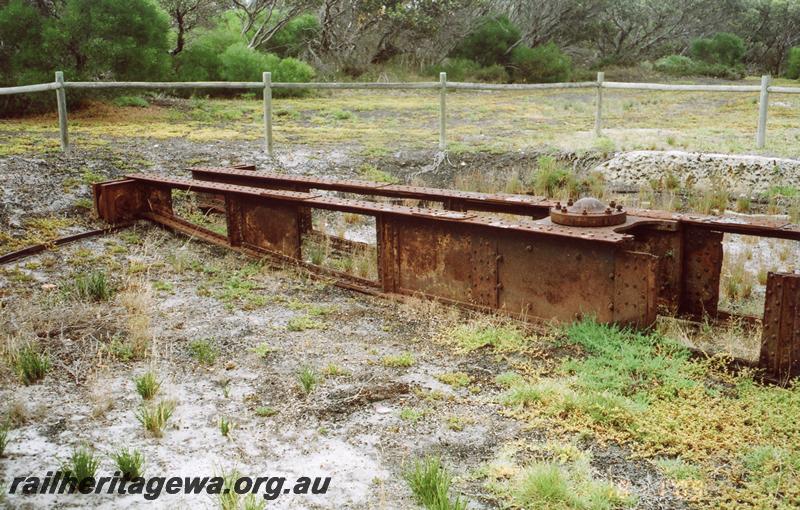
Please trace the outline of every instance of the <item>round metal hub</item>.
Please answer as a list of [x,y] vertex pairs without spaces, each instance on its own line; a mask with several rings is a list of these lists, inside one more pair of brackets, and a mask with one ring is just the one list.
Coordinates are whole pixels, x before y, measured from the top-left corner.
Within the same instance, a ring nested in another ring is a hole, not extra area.
[[583,227],[602,227],[623,224],[626,220],[626,213],[621,205],[617,205],[614,201],[607,205],[595,198],[585,197],[574,202],[570,199],[565,206],[559,202],[550,210],[550,217],[553,222],[561,225]]

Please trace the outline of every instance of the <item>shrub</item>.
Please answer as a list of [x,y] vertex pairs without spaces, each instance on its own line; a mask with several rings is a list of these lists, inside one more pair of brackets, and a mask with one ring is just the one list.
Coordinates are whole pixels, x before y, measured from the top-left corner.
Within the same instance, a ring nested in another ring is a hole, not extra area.
[[[315,70],[307,63],[294,58],[285,58],[278,63],[273,72],[272,81],[283,82],[308,82],[315,77]],[[305,89],[277,89],[272,91],[275,97],[298,97],[308,94],[309,90]]]
[[560,50],[553,42],[531,48],[524,46],[518,46],[512,51],[511,60],[512,77],[515,82],[528,83],[542,83],[566,81],[570,75],[572,66],[571,59]]
[[122,107],[136,107],[145,108],[149,106],[149,102],[145,99],[139,96],[120,96],[111,101],[115,106]]
[[740,64],[746,50],[745,44],[743,40],[734,34],[721,32],[716,34],[711,38],[705,38],[695,39],[691,45],[691,54],[693,58],[710,64],[720,64],[727,67],[734,67]]
[[473,60],[483,66],[490,66],[494,64],[504,64],[508,62],[508,49],[520,39],[521,35],[520,31],[506,16],[490,17],[482,19],[477,28],[470,33],[452,53],[452,56]]
[[428,74],[436,76],[441,72],[446,72],[448,81],[466,81],[473,76],[476,71],[480,69],[480,65],[475,61],[465,58],[449,58],[440,65],[429,68]]
[[509,81],[509,75],[505,67],[499,64],[496,64],[476,70],[474,74],[475,79],[480,82],[495,83],[505,83]]
[[221,55],[229,47],[239,42],[240,38],[237,34],[222,26],[212,30],[207,31],[198,35],[190,45],[175,57],[175,66],[178,77],[184,81],[214,81],[222,79],[221,72],[222,66]]
[[676,76],[684,76],[691,75],[695,69],[695,63],[691,58],[681,55],[670,55],[661,58],[655,62],[655,69],[664,73]]
[[283,57],[296,57],[301,54],[307,45],[317,34],[320,28],[318,19],[312,14],[303,14],[292,19],[271,38],[264,49],[277,54]]
[[681,55],[670,55],[657,60],[654,67],[657,71],[674,76],[690,76],[694,75],[707,76],[728,79],[741,79],[744,75],[744,67],[740,64],[733,66],[729,66],[719,63],[710,63],[703,61],[697,60]]
[[[221,76],[224,80],[231,81],[261,81],[263,72],[273,70],[278,66],[279,59],[276,55],[260,53],[256,50],[249,48],[243,43],[237,43],[230,46],[220,55],[221,67]],[[280,81],[275,76],[273,76],[274,81]]]
[[789,50],[788,55],[787,62],[786,77],[792,79],[800,79],[800,46],[794,47]]

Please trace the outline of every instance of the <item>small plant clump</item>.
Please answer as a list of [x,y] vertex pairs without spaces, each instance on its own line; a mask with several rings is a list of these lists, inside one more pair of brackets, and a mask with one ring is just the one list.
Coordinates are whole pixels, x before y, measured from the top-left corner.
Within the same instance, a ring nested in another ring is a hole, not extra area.
[[113,293],[112,287],[104,272],[96,271],[91,273],[83,273],[76,276],[74,282],[74,290],[77,297],[83,300],[96,301],[107,301]]
[[158,393],[161,383],[153,372],[147,372],[144,374],[136,378],[135,382],[137,393],[145,400],[150,400]]
[[394,368],[407,368],[412,366],[415,362],[414,358],[412,354],[408,352],[406,352],[396,355],[388,355],[383,357],[381,361],[384,366]]
[[225,437],[229,437],[231,430],[237,425],[232,421],[222,415],[219,419],[219,427],[221,434]]
[[257,416],[264,417],[268,417],[273,416],[279,412],[272,407],[268,406],[261,406],[255,409],[255,413]]
[[291,318],[287,324],[287,331],[298,332],[313,329],[319,329],[323,326],[321,323],[308,316],[304,315],[300,315]]
[[298,371],[296,376],[301,389],[306,395],[310,394],[318,383],[318,376],[314,369],[308,366],[304,366]]
[[190,354],[202,364],[207,365],[211,365],[216,361],[217,355],[217,351],[210,339],[198,339],[190,342],[189,346]]
[[414,462],[404,475],[417,503],[427,509],[434,510],[467,510],[467,501],[458,496],[451,499],[450,492],[452,477],[442,465],[439,457],[429,457]]
[[157,404],[152,406],[142,405],[136,413],[137,420],[143,425],[143,427],[155,437],[162,437],[164,428],[174,412],[175,406],[174,402],[165,401],[161,401]]
[[27,386],[35,383],[44,378],[51,365],[50,359],[47,354],[40,352],[39,348],[34,344],[29,344],[18,350],[13,356],[13,364],[19,378],[22,383]]
[[9,424],[5,422],[0,428],[0,456],[1,458],[4,454],[5,449],[9,441],[8,436],[9,428]]
[[61,466],[61,471],[65,478],[74,477],[79,484],[85,479],[94,477],[99,464],[99,460],[91,449],[84,444],[74,449],[71,455]]
[[118,469],[122,474],[124,480],[130,480],[143,476],[145,456],[139,451],[140,450],[124,448],[112,455],[112,457]]

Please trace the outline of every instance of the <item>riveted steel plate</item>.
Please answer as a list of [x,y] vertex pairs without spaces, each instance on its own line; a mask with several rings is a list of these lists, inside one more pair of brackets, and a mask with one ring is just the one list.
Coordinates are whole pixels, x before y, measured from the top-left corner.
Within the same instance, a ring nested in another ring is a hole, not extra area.
[[768,276],[763,325],[762,342],[759,365],[766,370],[768,376],[773,379],[784,382],[793,377],[800,375],[800,275],[781,273],[769,273]]
[[646,327],[655,322],[657,309],[656,286],[656,273],[658,258],[648,253],[626,251],[620,250],[615,258],[614,297],[613,302],[613,322],[630,325],[637,327]]
[[500,292],[499,297],[499,307],[511,313],[547,320],[571,321],[585,314],[593,314],[600,322],[610,322],[613,318],[611,307],[614,290],[614,260],[615,246],[572,239],[562,239],[533,235],[507,235],[499,238],[498,243]]
[[701,321],[706,314],[713,317],[717,314],[719,297],[720,274],[723,260],[722,233],[693,227],[685,227],[683,234],[684,253],[683,258],[683,284],[680,313]]

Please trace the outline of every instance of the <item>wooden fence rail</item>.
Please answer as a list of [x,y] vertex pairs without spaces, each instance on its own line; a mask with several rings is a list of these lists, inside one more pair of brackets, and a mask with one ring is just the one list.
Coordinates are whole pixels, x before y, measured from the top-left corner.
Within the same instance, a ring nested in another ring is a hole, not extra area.
[[270,72],[264,72],[262,82],[74,82],[64,81],[63,73],[59,71],[55,73],[55,81],[50,83],[0,88],[0,95],[56,91],[58,109],[61,146],[64,151],[69,149],[66,96],[66,89],[198,89],[203,88],[226,89],[260,89],[263,94],[264,148],[271,157],[273,153],[272,126],[272,89],[352,89],[407,90],[430,89],[439,91],[439,149],[444,152],[447,148],[446,125],[446,90],[509,91],[567,89],[596,89],[594,129],[595,136],[602,137],[603,89],[715,92],[759,93],[759,104],[756,137],[756,148],[765,147],[769,99],[769,93],[800,94],[800,87],[780,87],[771,85],[771,76],[763,75],[760,85],[701,85],[615,82],[605,81],[603,72],[598,72],[596,81],[582,82],[530,84],[499,84],[448,82],[446,73],[441,72],[438,82],[349,83],[315,82],[302,83],[272,82]]

